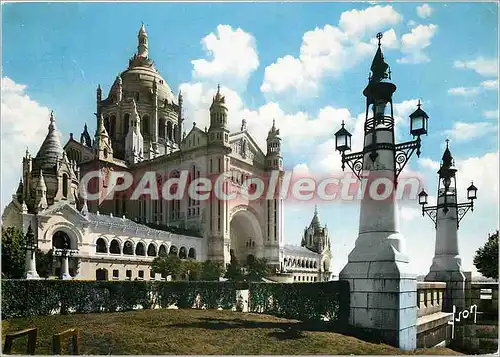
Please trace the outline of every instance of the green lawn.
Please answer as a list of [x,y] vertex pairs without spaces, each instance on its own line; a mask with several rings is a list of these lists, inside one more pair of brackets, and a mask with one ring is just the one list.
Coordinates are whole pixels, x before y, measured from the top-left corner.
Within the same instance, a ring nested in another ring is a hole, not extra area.
[[[319,331],[321,323],[315,329],[307,328],[299,322],[265,315],[212,310],[160,310],[144,310],[118,313],[59,315],[8,320],[2,322],[2,343],[6,333],[32,327],[38,327],[38,338],[36,354],[51,354],[51,343],[52,335],[70,328],[79,328],[80,354],[105,355],[109,354],[118,355],[132,354],[143,355],[181,354],[216,355],[237,354],[270,355],[351,354],[403,354],[401,350],[386,345],[369,343],[356,338],[332,332]],[[459,354],[444,347],[413,351],[412,354]],[[14,342],[14,353],[24,353],[26,341]]]

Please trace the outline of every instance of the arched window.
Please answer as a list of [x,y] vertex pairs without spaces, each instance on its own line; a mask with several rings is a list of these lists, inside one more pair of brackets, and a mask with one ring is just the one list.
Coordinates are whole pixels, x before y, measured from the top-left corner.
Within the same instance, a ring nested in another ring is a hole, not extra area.
[[105,240],[103,238],[99,238],[96,243],[96,252],[99,253],[107,253],[107,248]]
[[119,242],[115,239],[113,239],[110,244],[109,252],[112,254],[120,254],[120,247]]
[[172,122],[168,121],[167,122],[167,137],[171,142],[173,139],[173,131]]
[[164,118],[160,118],[158,124],[158,133],[159,137],[164,139],[165,137],[165,120]]
[[196,253],[194,248],[190,248],[188,254],[188,258],[192,259],[196,259]]
[[184,259],[188,258],[187,257],[187,251],[185,247],[181,247],[179,251],[179,258]]
[[96,280],[99,281],[103,281],[108,280],[108,271],[105,269],[97,269],[96,272]]
[[161,257],[167,256],[167,251],[165,246],[163,245],[161,245],[159,249],[158,255]]
[[114,115],[113,114],[110,118],[110,127],[109,134],[111,138],[114,138],[116,135],[116,116]]
[[178,251],[176,246],[172,245],[170,248],[169,254],[172,255],[178,255]]
[[140,242],[136,245],[135,254],[141,256],[145,256],[145,247],[143,243]]
[[63,174],[62,181],[62,191],[64,197],[67,198],[68,196],[68,176],[67,174]]
[[133,255],[133,243],[130,241],[126,241],[124,245],[123,252],[124,255]]
[[[147,252],[148,257],[149,256],[156,256],[156,248],[154,244],[149,244]],[[163,247],[164,249],[164,246]]]
[[142,134],[147,136],[150,135],[150,120],[148,115],[144,115],[141,122],[141,130]]
[[76,247],[71,247],[71,242],[69,237],[66,233],[61,231],[57,231],[53,236],[52,240],[52,244],[53,248],[60,249],[73,249]]
[[173,133],[174,141],[177,142],[178,142],[179,138],[179,134],[177,129],[177,125],[174,125],[173,129]]
[[127,135],[129,130],[130,124],[130,114],[128,113],[124,115],[124,135]]

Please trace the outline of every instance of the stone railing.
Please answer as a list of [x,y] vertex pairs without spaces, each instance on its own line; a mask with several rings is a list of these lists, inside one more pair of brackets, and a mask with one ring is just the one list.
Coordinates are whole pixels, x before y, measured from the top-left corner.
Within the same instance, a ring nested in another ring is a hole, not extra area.
[[442,282],[417,282],[417,297],[418,317],[429,315],[437,312],[441,312],[443,307],[443,303],[446,286],[446,283]]

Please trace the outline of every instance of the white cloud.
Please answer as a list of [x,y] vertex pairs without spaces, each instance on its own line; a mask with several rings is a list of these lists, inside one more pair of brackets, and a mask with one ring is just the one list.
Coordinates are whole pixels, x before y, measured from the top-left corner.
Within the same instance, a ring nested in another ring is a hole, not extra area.
[[438,170],[440,166],[439,162],[433,161],[432,159],[428,158],[422,158],[418,160],[419,165],[423,168],[426,169],[434,170]]
[[[279,58],[265,69],[264,80],[261,86],[261,91],[265,93],[274,93],[281,94],[291,90],[302,96],[307,95],[316,95],[321,79],[327,76],[337,76],[356,65],[366,57],[374,54],[375,48],[374,42],[370,43],[361,41],[368,35],[373,37],[375,32],[401,22],[402,18],[391,6],[381,6],[377,5],[363,10],[353,10],[342,13],[337,27],[327,24],[322,29],[318,27],[304,34],[298,58],[288,55]],[[385,33],[384,44],[389,48],[397,48],[399,45],[395,31],[391,29]]]
[[[287,149],[293,151],[306,150],[310,148],[309,139],[332,136],[332,132],[324,128],[339,128],[342,121],[349,125],[354,121],[349,110],[342,108],[336,108],[329,106],[322,108],[315,116],[302,112],[286,113],[281,109],[278,103],[272,102],[267,103],[254,110],[247,108],[238,93],[222,85],[221,92],[226,98],[226,104],[228,108],[228,126],[231,131],[239,131],[242,119],[246,119],[248,131],[264,151],[266,137],[274,119],[279,130],[281,137],[286,140]],[[200,128],[209,127],[209,108],[216,90],[205,83],[185,83],[180,86],[183,94],[187,131],[191,128],[193,121]]]
[[498,79],[494,80],[488,80],[481,82],[481,86],[486,89],[491,90],[498,90],[499,84],[499,83]]
[[421,215],[421,210],[420,210],[417,208],[403,206],[399,208],[400,212],[400,217],[405,221],[411,221],[417,217]]
[[466,61],[461,61],[457,60],[453,63],[455,68],[466,69],[470,69],[483,76],[498,76],[498,60],[493,58],[489,59],[480,56],[474,60]]
[[[495,203],[497,206],[493,209],[498,209],[499,177],[498,153],[492,152],[479,157],[472,157],[461,160],[456,160],[457,170],[458,168],[457,179],[457,192],[460,198],[465,199],[467,187],[473,182],[478,189],[478,204],[486,204]],[[480,195],[481,190],[486,193],[484,195]]]
[[201,40],[207,56],[213,57],[210,60],[204,59],[193,60],[193,78],[198,79],[206,79],[231,83],[235,81],[246,84],[250,74],[258,68],[259,62],[255,41],[253,36],[239,28],[235,29],[228,25],[218,25],[216,33],[211,33]]
[[454,87],[456,88],[451,88],[448,90],[448,94],[453,95],[457,95],[466,96],[475,95],[479,93],[479,88],[475,87]]
[[483,112],[483,116],[487,119],[499,119],[499,111],[497,110],[488,110]]
[[489,122],[466,123],[462,122],[455,122],[453,128],[444,132],[453,138],[458,141],[466,141],[470,140],[474,138],[481,137],[489,133],[494,130],[496,130],[496,126]]
[[416,8],[417,14],[420,18],[425,18],[430,17],[433,12],[433,8],[427,4],[422,4],[424,5],[419,6]]
[[354,10],[343,12],[340,17],[339,23],[339,27],[342,28],[347,36],[352,39],[358,39],[367,35],[374,36],[373,32],[377,32],[380,28],[399,24],[402,20],[402,16],[389,5],[385,6],[376,5],[362,10]]
[[411,21],[408,21],[407,26],[411,28],[415,27],[419,24],[415,21],[413,20],[409,20]]
[[28,148],[34,157],[48,131],[50,110],[33,100],[26,93],[27,86],[16,83],[11,79],[7,77],[2,77],[1,108],[1,121],[2,127],[1,136],[2,188],[2,193],[2,208],[10,201],[11,196],[15,191],[22,172],[22,158],[25,153],[25,149]]
[[397,60],[398,63],[411,64],[424,63],[430,61],[429,57],[422,51],[430,45],[432,39],[438,31],[438,26],[433,24],[428,25],[419,25],[412,29],[410,33],[402,35],[401,40],[402,47],[401,50],[405,56]]
[[[385,50],[386,49],[395,49],[399,48],[400,44],[396,33],[394,29],[391,29],[383,33],[383,38],[381,42]],[[379,41],[375,38],[374,38],[370,40],[370,44],[377,45]]]

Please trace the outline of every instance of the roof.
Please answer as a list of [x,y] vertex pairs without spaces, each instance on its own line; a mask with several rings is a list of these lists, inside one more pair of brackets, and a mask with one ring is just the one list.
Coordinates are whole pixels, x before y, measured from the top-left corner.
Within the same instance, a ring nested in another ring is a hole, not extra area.
[[151,223],[142,224],[126,218],[119,217],[101,214],[87,212],[87,218],[90,222],[95,223],[100,223],[109,224],[114,226],[126,228],[131,229],[138,229],[145,230],[149,229],[159,231],[172,233],[180,235],[190,236],[195,237],[201,237],[200,233],[193,230],[191,230],[180,228],[163,225],[158,225]]
[[312,251],[304,247],[289,245],[285,245],[283,250],[285,255],[303,255],[312,256],[316,257],[321,255],[320,254]]
[[64,156],[64,151],[62,146],[60,142],[60,134],[55,124],[55,119],[53,113],[51,113],[50,120],[49,131],[42,144],[35,158],[36,166],[46,171],[53,169],[57,163],[62,161]]

